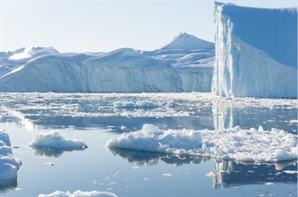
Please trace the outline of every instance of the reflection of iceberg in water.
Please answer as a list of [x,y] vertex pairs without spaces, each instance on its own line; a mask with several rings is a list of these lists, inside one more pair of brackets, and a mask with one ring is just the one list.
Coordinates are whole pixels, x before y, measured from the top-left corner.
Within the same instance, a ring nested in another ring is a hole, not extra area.
[[243,163],[239,163],[232,161],[217,161],[213,171],[207,174],[209,176],[213,179],[213,187],[226,187],[238,185],[256,184],[273,183],[278,183],[297,184],[297,161],[292,161],[276,163],[261,164]]
[[266,108],[251,108],[253,107],[245,108],[235,108],[227,106],[213,105],[212,109],[214,122],[214,127],[216,130],[227,129],[232,128],[236,126],[240,126],[243,129],[257,128],[260,126],[262,126],[264,130],[271,130],[272,128],[283,129],[287,128],[286,131],[291,132],[297,130],[297,124],[291,124],[289,120],[297,120],[297,109],[276,108],[272,109]]
[[13,179],[11,180],[5,181],[1,181],[0,184],[0,194],[3,193],[8,192],[10,190],[14,190],[17,186],[17,179]]
[[119,156],[124,159],[131,163],[133,163],[137,166],[141,166],[146,165],[148,166],[157,164],[160,161],[164,162],[164,163],[176,166],[181,166],[187,164],[199,164],[208,160],[210,159],[196,156],[187,156],[170,154],[160,153],[156,153],[139,151],[124,149],[117,148],[111,147],[107,147],[108,151],[115,156]]
[[[63,153],[67,151],[63,150],[52,149],[44,148],[32,147],[34,150],[33,156],[34,155],[38,157],[44,157],[42,156],[51,157],[58,158],[58,157],[62,156]],[[70,152],[73,150],[70,150],[66,152]]]

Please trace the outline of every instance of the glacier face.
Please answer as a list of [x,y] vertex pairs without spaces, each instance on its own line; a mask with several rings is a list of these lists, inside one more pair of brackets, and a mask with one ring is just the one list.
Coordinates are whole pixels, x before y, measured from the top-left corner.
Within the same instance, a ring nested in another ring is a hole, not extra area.
[[57,92],[183,92],[200,91],[205,92],[210,91],[210,87],[212,75],[212,70],[193,70],[170,68],[162,68],[148,67],[144,68],[138,67],[124,67],[108,65],[97,62],[67,62],[60,60],[47,59],[42,61],[34,61],[27,64],[21,69],[16,72],[3,76],[0,80],[0,91],[7,92],[50,92],[48,91]]
[[[190,92],[195,91],[206,92],[210,92],[213,66],[214,60],[214,44],[204,41],[186,33],[182,33],[169,43],[166,47],[152,51],[144,51],[127,48],[120,49],[107,53],[60,53],[52,48],[26,48],[9,53],[2,53],[3,64],[0,65],[0,69],[2,76],[0,74],[0,91],[5,92],[113,92]],[[12,65],[7,69],[9,64]]]
[[215,41],[216,47],[216,56],[212,81],[212,92],[218,95],[232,97],[269,97],[274,98],[278,97],[297,98],[297,9],[271,9],[249,8],[215,2],[214,5],[214,20],[216,27]]

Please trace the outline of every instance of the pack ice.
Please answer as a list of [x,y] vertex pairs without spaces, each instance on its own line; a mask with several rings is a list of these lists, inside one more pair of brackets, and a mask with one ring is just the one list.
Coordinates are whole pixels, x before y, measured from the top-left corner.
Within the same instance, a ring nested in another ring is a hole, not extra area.
[[21,164],[21,161],[13,156],[11,148],[11,143],[9,137],[9,135],[3,132],[0,132],[0,187],[3,185],[8,184],[12,182],[16,181],[17,176],[17,172]]
[[210,92],[213,66],[214,62],[214,44],[200,39],[186,33],[181,33],[165,46],[153,51],[144,51],[128,48],[123,48],[107,53],[60,53],[52,47],[43,48],[41,47],[26,47],[13,52],[1,52],[0,79],[0,91],[5,92],[47,92],[51,91],[56,92],[189,92],[193,91]]
[[297,98],[297,8],[277,9],[270,9],[252,8],[237,6],[233,4],[227,4],[215,2],[214,7],[215,36],[216,54],[212,83],[212,92],[222,96],[233,97],[269,97],[274,98],[278,97]]

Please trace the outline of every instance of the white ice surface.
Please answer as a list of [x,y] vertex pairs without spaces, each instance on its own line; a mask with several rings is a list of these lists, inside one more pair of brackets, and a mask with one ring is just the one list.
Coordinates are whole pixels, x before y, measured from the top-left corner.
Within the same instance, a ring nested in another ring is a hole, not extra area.
[[75,139],[67,139],[58,132],[54,131],[50,131],[52,132],[42,132],[33,134],[33,138],[34,138],[29,144],[29,146],[31,146],[35,148],[56,149],[57,150],[77,150],[84,149],[88,147],[85,142]]
[[236,160],[240,161],[261,162],[272,162],[296,159],[298,155],[297,136],[274,128],[270,131],[264,131],[261,127],[257,129],[252,128],[249,130],[242,129],[238,126],[231,129],[215,130],[201,130],[197,131],[191,130],[172,130],[162,131],[156,126],[146,124],[140,131],[121,134],[120,137],[110,139],[106,144],[106,146],[127,149],[154,152],[161,152],[182,155],[195,155],[215,158]]
[[17,172],[21,164],[21,161],[13,156],[11,148],[11,145],[8,133],[0,132],[0,186],[1,184],[1,183],[5,183],[8,181],[15,180],[17,177]]
[[73,193],[68,192],[70,191],[64,192],[60,191],[56,191],[50,194],[41,194],[37,197],[118,197],[114,193],[98,191],[94,191],[86,192],[78,190]]
[[214,20],[216,28],[215,33],[216,57],[214,68],[212,83],[212,92],[218,95],[232,97],[248,97],[293,98],[297,98],[297,8],[281,9],[271,9],[251,8],[214,2]]
[[194,36],[183,33],[178,36],[170,43],[166,47],[152,51],[144,51],[128,48],[123,48],[107,53],[55,53],[53,48],[26,48],[21,49],[16,52],[6,53],[1,52],[0,79],[0,91],[5,92],[93,92],[189,92],[193,91],[210,92],[211,88],[212,71],[214,60],[214,44],[199,39]]

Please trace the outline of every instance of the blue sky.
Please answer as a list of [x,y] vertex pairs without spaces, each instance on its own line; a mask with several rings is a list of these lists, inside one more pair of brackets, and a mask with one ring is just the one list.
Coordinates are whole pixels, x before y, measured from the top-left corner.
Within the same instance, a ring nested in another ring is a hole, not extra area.
[[[120,0],[116,1],[112,0],[108,1],[88,0],[84,1],[74,0],[52,1],[40,0],[16,0],[1,0],[1,40],[0,51],[13,51],[22,47],[29,46],[41,46],[43,47],[52,46],[61,52],[105,52],[120,48],[127,47],[143,50],[153,50],[161,47],[167,43],[181,32],[185,32],[196,36],[204,40],[213,41],[214,34],[213,13],[213,1],[209,0],[145,0]],[[232,0],[228,1],[224,0],[219,2],[229,2],[242,6],[276,8],[291,7],[297,6],[297,0],[250,0],[242,1]]]

